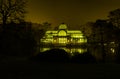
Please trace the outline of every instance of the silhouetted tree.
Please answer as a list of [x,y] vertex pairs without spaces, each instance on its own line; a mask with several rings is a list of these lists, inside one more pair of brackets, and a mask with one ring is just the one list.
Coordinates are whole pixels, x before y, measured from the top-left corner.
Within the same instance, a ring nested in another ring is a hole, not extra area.
[[96,63],[96,61],[95,57],[90,54],[90,53],[87,52],[82,54],[77,54],[72,57],[71,61],[75,63],[83,63],[81,64],[85,63],[83,64],[88,63]]
[[[108,26],[108,22],[105,20],[97,20],[93,25],[92,31],[93,29],[91,36],[91,41],[93,45],[92,46],[94,51],[96,49],[100,51],[98,52],[101,53],[102,57],[102,61],[105,62],[106,57],[106,53],[104,44],[110,42],[110,38],[109,40],[111,34],[112,34],[111,28],[112,27]],[[98,49],[102,49],[100,50]]]
[[118,27],[114,27],[114,25],[110,22],[106,20],[97,20],[93,25],[92,29],[92,33],[90,37],[89,36],[90,40],[89,38],[91,44],[89,48],[92,52],[95,52],[92,54],[97,54],[97,52],[99,56],[101,52],[102,59],[104,60],[102,60],[104,63],[105,59],[109,60],[105,57],[108,56],[106,57],[111,56],[109,55],[113,52],[110,52],[112,46],[111,45],[112,41],[114,43],[119,43],[119,38],[120,40],[119,35],[120,34],[119,31]]
[[32,58],[32,59],[36,61],[40,61],[53,62],[68,62],[69,60],[69,55],[66,51],[65,53],[65,50],[59,49],[52,49],[44,52],[42,52],[36,56]]
[[34,38],[34,35],[31,27],[32,27],[30,23],[24,22],[22,23],[18,23],[20,24],[13,23],[7,24],[7,29],[6,29],[7,31],[2,33],[0,43],[0,54],[16,56],[30,56],[35,52],[35,48],[36,42]]
[[88,22],[85,24],[80,26],[81,31],[83,31],[84,35],[88,37],[90,37],[90,34],[91,36],[93,29],[92,31],[94,23],[95,22]]
[[116,9],[116,10],[111,11],[108,16],[110,21],[110,23],[111,21],[113,25],[120,28],[120,9]]
[[6,24],[7,23],[12,21],[16,22],[23,21],[24,15],[26,13],[25,8],[26,4],[26,0],[0,0],[0,19],[3,25],[3,28]]
[[120,41],[119,43],[120,37],[119,38],[120,35],[120,8],[117,9],[110,12],[108,18],[109,16],[109,21],[116,27],[118,27],[114,29],[116,29],[115,32],[116,35],[114,35],[115,37],[115,42],[117,42],[118,46],[118,51],[116,52],[116,56],[117,62],[120,62],[120,49],[119,51],[120,47]]
[[106,35],[105,34],[106,30],[105,32],[107,25],[107,24],[105,20],[97,20],[94,24],[93,31],[94,29],[93,34],[93,38],[94,42],[96,45],[100,44],[101,48],[101,52],[103,59],[102,57],[103,61],[104,63],[105,61],[106,54],[104,44],[105,43],[107,39],[105,39]]
[[53,28],[55,29],[53,30],[58,30],[58,26],[57,26]]
[[44,22],[42,25],[45,31],[51,28],[51,23],[47,22]]

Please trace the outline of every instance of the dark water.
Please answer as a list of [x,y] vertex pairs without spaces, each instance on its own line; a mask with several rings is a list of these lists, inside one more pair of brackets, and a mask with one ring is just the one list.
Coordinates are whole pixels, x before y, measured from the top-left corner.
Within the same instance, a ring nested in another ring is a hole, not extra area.
[[30,63],[32,64],[26,63],[16,63],[18,64],[14,63],[8,63],[10,64],[1,65],[0,70],[0,79],[82,79],[80,78],[85,79],[96,79],[100,78],[98,79],[111,78],[109,79],[114,78],[112,79],[120,78],[119,73],[120,75],[120,65],[118,64],[73,64],[67,63],[67,64],[51,63]]

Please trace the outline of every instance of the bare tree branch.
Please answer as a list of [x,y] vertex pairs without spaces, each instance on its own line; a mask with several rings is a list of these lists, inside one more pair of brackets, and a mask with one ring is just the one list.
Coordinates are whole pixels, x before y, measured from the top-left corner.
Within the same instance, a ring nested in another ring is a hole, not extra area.
[[18,20],[19,22],[20,19],[24,19],[24,16],[26,12],[25,7],[27,2],[25,1],[27,0],[0,0],[0,20],[2,21],[3,25],[9,22],[13,21],[17,21]]

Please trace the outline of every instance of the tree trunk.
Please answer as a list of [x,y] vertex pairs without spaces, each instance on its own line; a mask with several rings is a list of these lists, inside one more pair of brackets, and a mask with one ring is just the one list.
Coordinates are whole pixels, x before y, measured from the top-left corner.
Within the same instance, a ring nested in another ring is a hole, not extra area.
[[6,28],[7,17],[3,17],[2,21],[3,19],[3,24],[2,26],[3,32]]

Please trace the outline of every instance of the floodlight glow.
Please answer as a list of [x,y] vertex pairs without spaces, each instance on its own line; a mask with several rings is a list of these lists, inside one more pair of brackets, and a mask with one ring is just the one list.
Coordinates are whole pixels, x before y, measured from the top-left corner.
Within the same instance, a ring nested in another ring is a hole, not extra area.
[[48,43],[46,42],[50,43],[50,42],[54,44],[56,43],[59,44],[66,44],[75,43],[73,44],[82,43],[87,43],[87,39],[86,38],[81,31],[77,30],[67,30],[67,25],[66,24],[62,24],[60,25],[58,30],[48,31],[46,31],[44,38],[41,39],[41,43],[42,42]]
[[58,35],[61,36],[66,36],[67,35],[65,31],[64,30],[60,30],[62,31],[59,31]]

